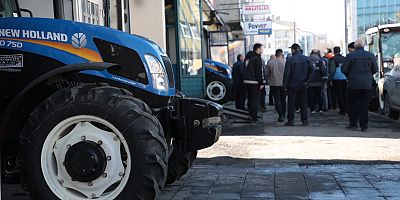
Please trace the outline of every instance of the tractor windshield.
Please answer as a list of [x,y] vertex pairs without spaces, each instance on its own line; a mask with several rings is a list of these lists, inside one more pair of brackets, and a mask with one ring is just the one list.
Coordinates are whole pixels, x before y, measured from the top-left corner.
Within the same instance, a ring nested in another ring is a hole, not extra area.
[[396,53],[400,53],[400,32],[395,31],[395,32],[382,33],[381,37],[382,51],[382,55],[384,72],[386,72],[390,71],[393,67],[393,58]]
[[5,17],[14,17],[18,16],[17,13],[17,9],[16,2],[13,0],[0,0],[0,18]]

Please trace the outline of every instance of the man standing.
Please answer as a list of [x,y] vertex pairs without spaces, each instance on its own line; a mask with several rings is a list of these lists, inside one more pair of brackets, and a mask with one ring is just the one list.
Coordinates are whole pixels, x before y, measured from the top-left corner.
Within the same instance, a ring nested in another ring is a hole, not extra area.
[[[324,82],[323,81],[322,94],[324,111],[326,111],[331,109],[335,110],[336,108],[336,103],[335,98],[333,92],[333,87],[328,79],[329,73]],[[326,63],[325,62],[326,69],[327,67],[326,71],[329,72],[328,69],[329,65],[330,66],[335,55],[333,54],[332,49],[328,48],[325,51],[324,59]]]
[[244,104],[245,106],[246,94],[246,89],[243,83],[244,63],[244,56],[240,53],[237,57],[237,62],[234,63],[232,71],[233,84],[235,96],[235,103],[236,109],[240,109],[243,110],[245,109]]
[[322,88],[324,80],[323,80],[326,76],[327,74],[325,64],[323,59],[321,58],[320,51],[316,49],[315,49],[311,51],[309,59],[313,69],[313,71],[311,75],[310,80],[308,83],[308,87],[307,91],[308,95],[308,100],[311,114],[315,114],[316,112],[316,103],[318,106],[318,111],[322,111],[322,104],[323,106],[322,97]]
[[[265,86],[262,90],[261,88],[260,99],[260,111],[264,113],[264,111],[265,113],[267,109],[266,106],[266,99],[267,91],[266,93],[266,88]],[[264,82],[265,84],[263,85],[268,85],[266,70],[266,66],[264,60],[263,61],[263,71],[264,75],[263,76],[265,81]],[[271,56],[267,63],[276,56]]]
[[300,46],[295,43],[290,47],[292,52],[292,56],[288,59],[285,65],[284,80],[284,88],[288,94],[288,117],[287,115],[288,122],[284,125],[289,126],[294,126],[294,121],[295,105],[297,97],[300,104],[301,118],[303,126],[308,126],[307,107],[307,99],[306,95],[307,93],[306,88],[307,82],[312,72],[312,68],[307,56],[302,55],[300,50]]
[[372,75],[376,73],[378,69],[377,62],[375,56],[371,53],[364,50],[365,43],[363,39],[357,39],[354,44],[356,50],[347,56],[344,69],[344,74],[348,77],[347,94],[348,108],[349,114],[349,119],[350,125],[346,127],[346,129],[353,130],[357,130],[357,124],[359,120],[359,122],[362,132],[366,132],[368,127],[368,112],[369,102],[371,98],[372,81]]
[[286,111],[286,97],[283,86],[283,78],[285,67],[285,62],[283,53],[282,49],[277,49],[275,53],[276,58],[269,61],[267,65],[267,69],[268,79],[270,87],[270,96],[272,95],[274,99],[275,104],[275,108],[279,116],[278,121],[279,122],[283,122],[285,117]]
[[330,77],[329,80],[333,80],[331,85],[333,85],[334,93],[340,109],[339,114],[341,115],[345,115],[346,111],[345,92],[347,85],[347,77],[342,73],[343,65],[346,59],[345,57],[340,54],[341,50],[337,45],[334,49],[335,56],[332,61],[333,61],[329,67],[329,73]]
[[257,43],[253,46],[253,51],[249,52],[246,56],[245,60],[244,81],[243,81],[246,86],[248,95],[248,107],[252,122],[257,123],[263,123],[257,120],[258,109],[260,104],[260,94],[262,89],[264,89],[264,83],[263,62],[261,56],[263,53],[263,48],[261,44]]

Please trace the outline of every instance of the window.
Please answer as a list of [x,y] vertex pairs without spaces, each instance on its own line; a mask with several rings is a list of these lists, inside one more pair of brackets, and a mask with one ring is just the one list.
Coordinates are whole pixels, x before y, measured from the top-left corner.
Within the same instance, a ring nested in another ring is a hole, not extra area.
[[182,28],[182,33],[184,37],[191,38],[192,34],[190,27],[185,24],[184,23],[183,21],[181,24],[180,22],[181,30]]
[[17,7],[15,3],[15,1],[11,0],[0,0],[0,17],[16,17],[17,15]]
[[99,50],[103,60],[106,62],[113,63],[118,65],[122,68],[115,68],[107,70],[112,74],[130,79],[143,84],[149,84],[145,68],[142,61],[140,57],[136,51],[110,42],[95,38],[94,42]]
[[74,17],[75,21],[76,21],[97,25],[105,25],[104,22],[105,15],[104,14],[104,7],[103,0],[75,0],[74,5],[75,14]]
[[201,20],[200,0],[178,0],[178,5],[181,5],[178,13],[178,17],[180,29],[179,33],[180,65],[182,68],[182,75],[194,76],[201,75],[203,71],[202,60],[202,41],[198,38],[201,38]]
[[108,7],[108,13],[109,17],[108,18],[108,22],[107,26],[111,27],[112,28],[127,32],[129,33],[130,31],[130,21],[129,4],[128,0],[110,0]]

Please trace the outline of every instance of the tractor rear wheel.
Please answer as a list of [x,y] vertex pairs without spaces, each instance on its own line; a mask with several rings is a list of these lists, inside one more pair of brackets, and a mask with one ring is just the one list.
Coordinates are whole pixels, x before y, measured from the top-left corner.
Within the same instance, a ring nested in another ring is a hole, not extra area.
[[94,84],[86,84],[58,91],[41,103],[31,114],[21,136],[23,161],[22,165],[23,183],[30,193],[33,199],[72,199],[76,200],[87,199],[156,199],[166,180],[168,150],[162,127],[157,119],[151,115],[151,111],[145,103],[135,98],[126,90],[108,86],[101,86]]
[[208,99],[217,103],[222,104],[223,104],[233,99],[233,85],[232,81],[226,78],[219,75],[209,75],[211,76],[207,77],[207,81],[206,94]]

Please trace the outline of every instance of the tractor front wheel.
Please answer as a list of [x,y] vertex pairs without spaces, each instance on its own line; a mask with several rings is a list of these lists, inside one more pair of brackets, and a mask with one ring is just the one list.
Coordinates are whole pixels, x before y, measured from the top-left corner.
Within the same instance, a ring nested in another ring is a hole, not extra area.
[[144,102],[131,96],[130,92],[118,88],[93,84],[87,84],[65,89],[57,92],[41,103],[32,113],[21,135],[23,163],[23,182],[33,199],[72,199],[76,200],[91,199],[156,199],[166,180],[168,150],[162,127],[156,118],[150,114],[150,110]]

